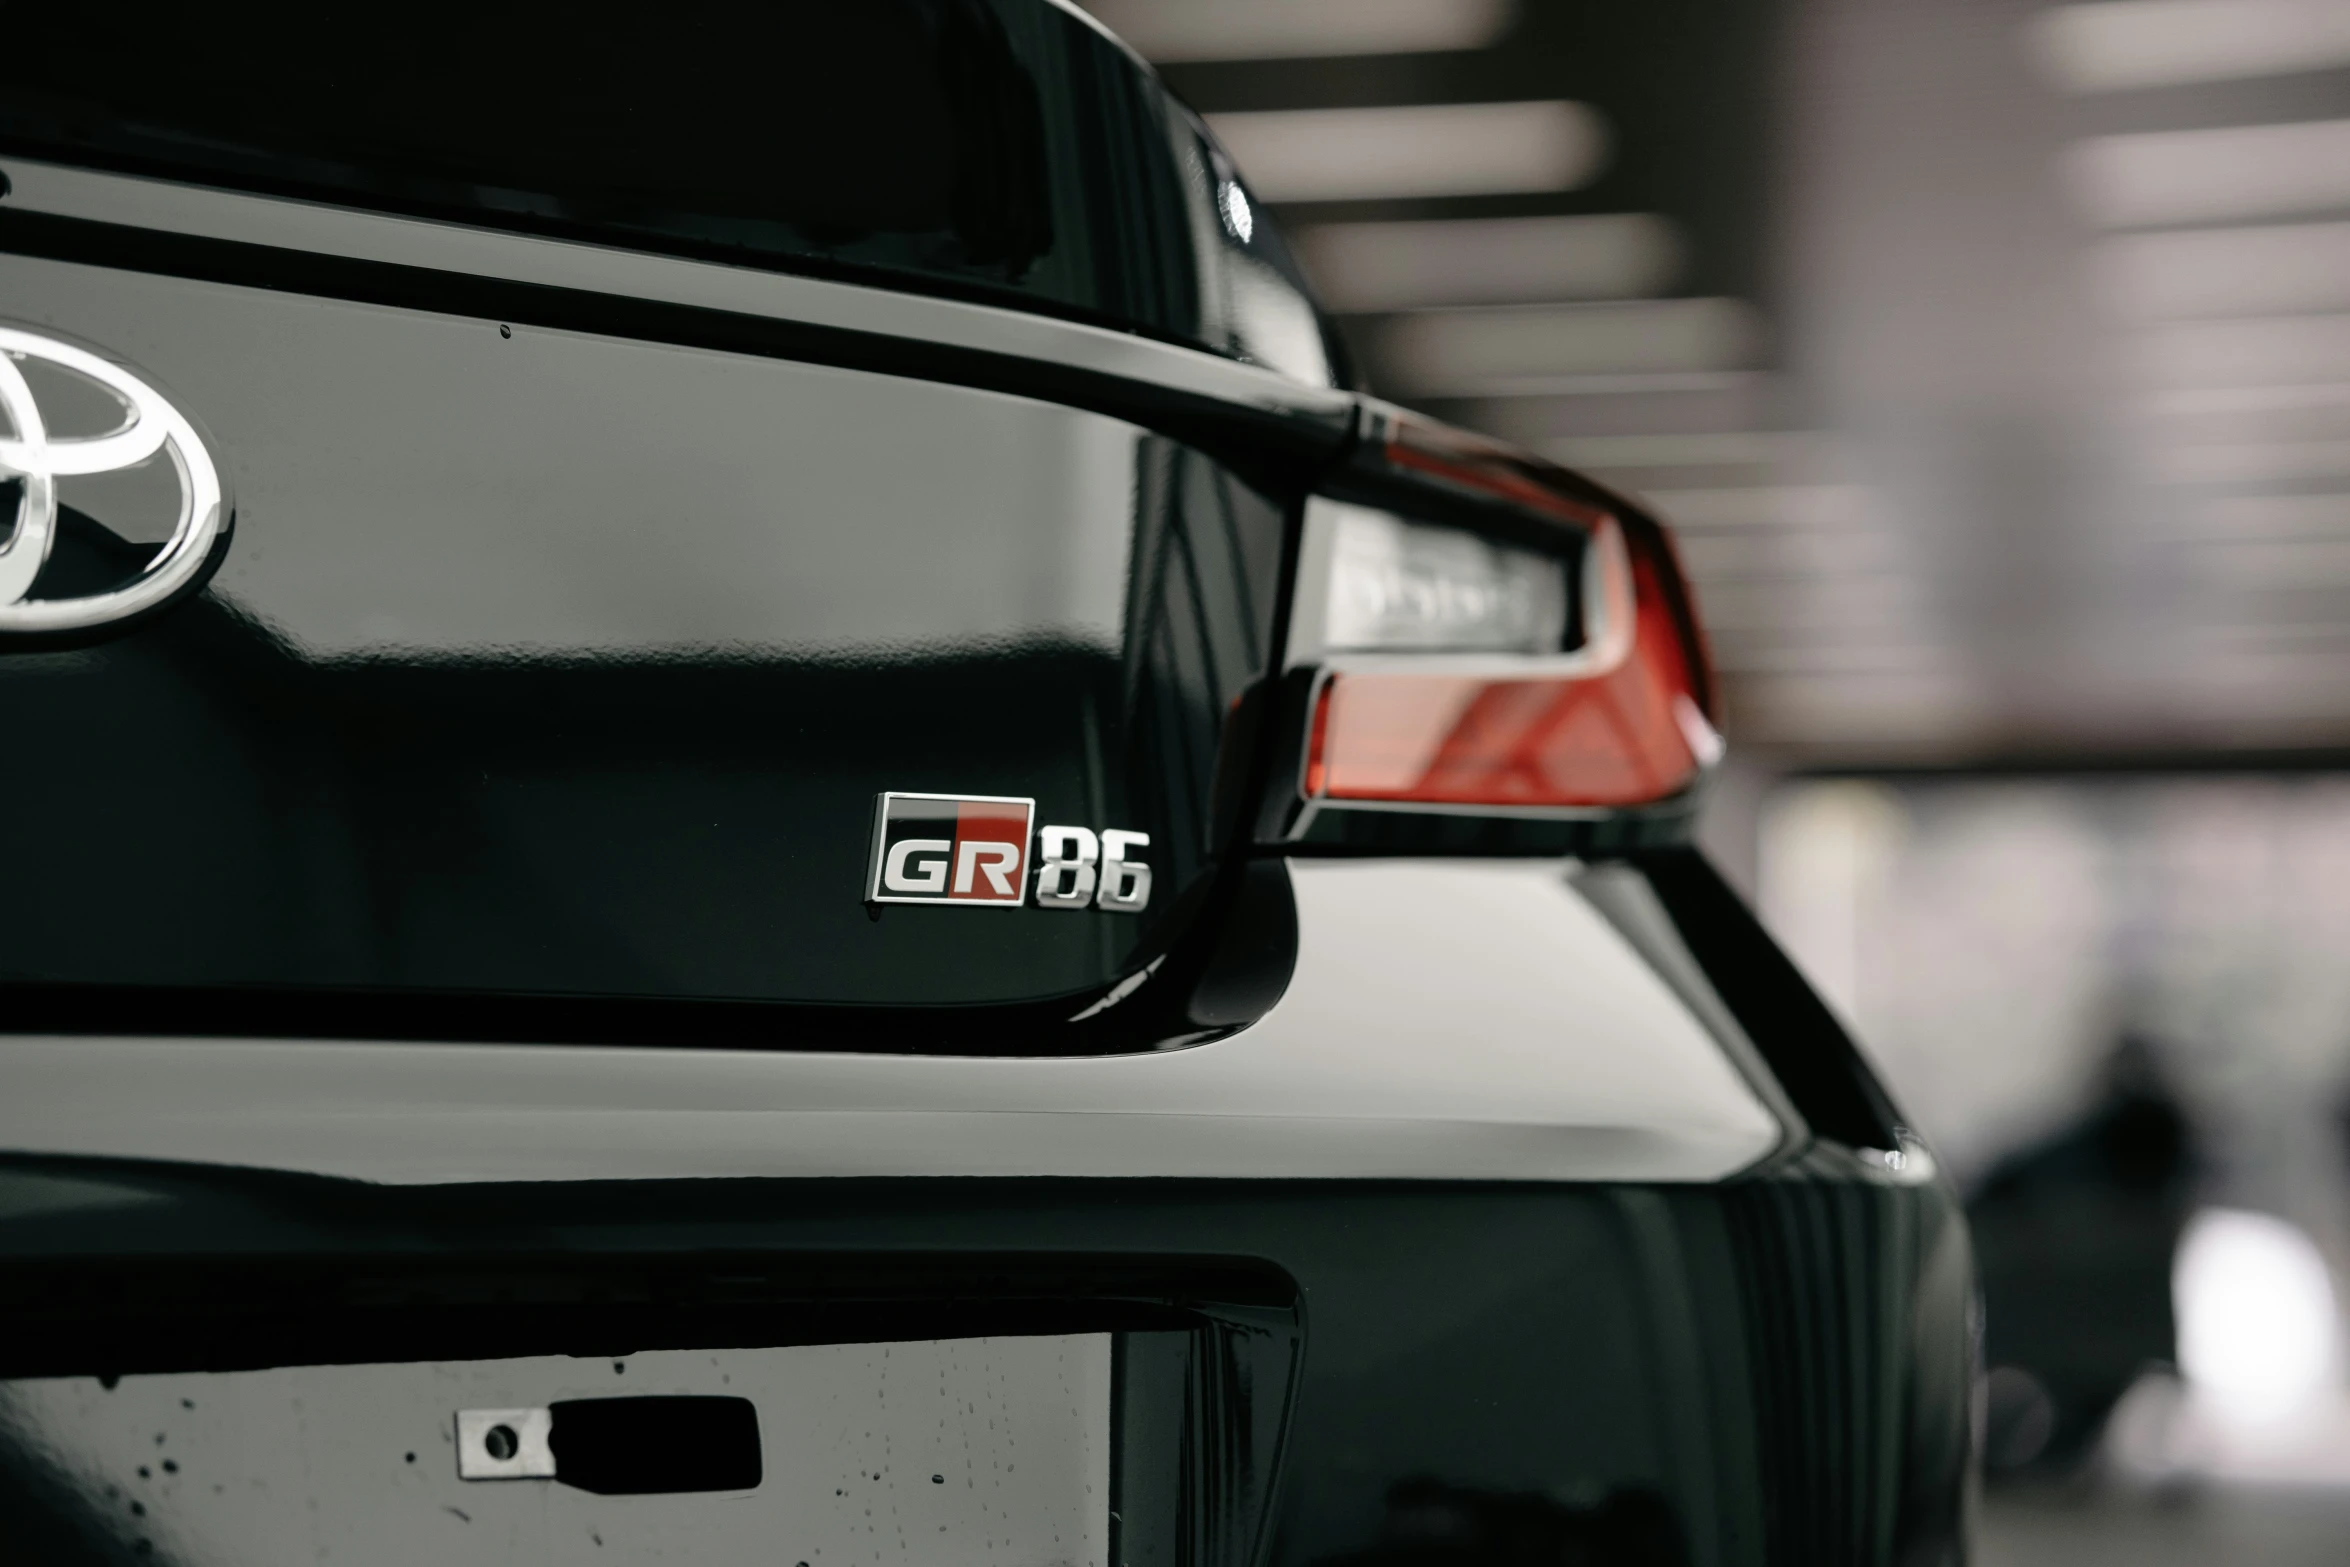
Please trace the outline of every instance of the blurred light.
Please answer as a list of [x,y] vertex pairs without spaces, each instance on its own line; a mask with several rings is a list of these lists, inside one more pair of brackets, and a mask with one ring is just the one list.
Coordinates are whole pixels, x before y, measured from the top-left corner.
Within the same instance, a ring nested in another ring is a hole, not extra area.
[[2210,1456],[2199,1450],[2196,1412],[2180,1378],[2168,1369],[2155,1368],[2142,1372],[2112,1408],[2101,1440],[2102,1456],[2110,1462],[2115,1472],[2164,1495],[2184,1494],[2180,1482],[2205,1470]]
[[2136,353],[2143,371],[2163,386],[2203,389],[2230,387],[2272,388],[2291,383],[2338,383],[2350,378],[2350,314],[2177,323],[2140,334]]
[[1237,183],[1227,181],[1222,187],[1220,206],[1227,225],[1234,236],[1244,245],[1253,238],[1254,215],[1245,193]]
[[2350,441],[2295,441],[2166,446],[2154,455],[2157,475],[2169,482],[2191,484],[2244,484],[2286,480],[2350,476]]
[[[2200,648],[2228,648],[2232,651],[2281,644],[2306,647],[2314,641],[2350,641],[2350,625],[2321,616],[2315,620],[2291,620],[2264,612],[2260,620],[2238,620],[2185,627],[2190,643]],[[2341,681],[2334,681],[2336,693],[2350,699],[2350,691],[2341,691]]]
[[[1813,672],[1758,683],[1746,693],[1737,711],[1738,734],[1759,741],[1791,741],[1813,745],[1855,744],[1877,746],[1937,748],[1965,742],[1985,725],[1989,711],[1982,691],[1962,669],[1926,671]],[[1840,998],[1824,983],[1820,987],[1832,1001]]]
[[1461,421],[1523,446],[1541,448],[1558,439],[1679,431],[1693,434],[1767,427],[1781,416],[1782,401],[1774,395],[1774,377],[1761,371],[1693,373],[1688,381],[1710,383],[1666,390],[1639,386],[1603,391],[1580,385],[1566,386],[1555,396],[1520,395],[1469,402],[1460,411]]
[[1874,499],[1865,487],[1853,485],[1781,485],[1777,486],[1737,486],[1647,490],[1644,497],[1679,531],[1720,529],[1797,528],[1829,529],[1865,527],[1877,519]]
[[1755,642],[1732,649],[1717,637],[1713,643],[1717,667],[1742,673],[1793,675],[1928,677],[1951,662],[1954,654],[1950,645],[1886,640],[1863,640],[1828,642]]
[[2201,650],[2176,673],[2175,680],[2184,691],[2202,699],[2213,710],[2205,715],[2205,722],[2221,726],[2255,717],[2304,716],[2338,720],[2350,711],[2350,694],[2341,683],[2342,652],[2337,648],[2319,646],[2294,648]]
[[2319,122],[2106,136],[2080,143],[2067,155],[2067,171],[2077,196],[2094,221],[2117,228],[2294,215],[2350,206],[2350,119]]
[[2234,496],[2213,500],[2200,509],[2200,520],[2212,533],[2269,537],[2350,533],[2350,494],[2321,494]]
[[1703,583],[1706,624],[1709,636],[1740,637],[1811,635],[1828,632],[1839,636],[1884,633],[1886,640],[1918,637],[1923,613],[1917,577],[1897,570],[1883,570],[1874,574],[1854,573],[1833,582],[1814,582],[1801,577],[1766,580],[1726,578]]
[[2350,382],[2273,386],[2227,386],[2171,390],[2151,394],[2142,405],[2147,413],[2160,417],[2199,417],[2274,413],[2333,408],[2350,408]]
[[2034,54],[2062,86],[2074,92],[2110,91],[2315,70],[2350,63],[2350,7],[2337,0],[2108,0],[2050,8],[2032,21],[2028,36]]
[[1883,785],[1859,780],[1803,784],[1779,794],[1768,807],[1758,848],[1757,892],[1762,914],[1824,997],[1849,1017],[1862,1015],[1863,952],[1876,891],[1887,879],[1913,829],[1901,795]]
[[1902,565],[1900,541],[1887,530],[1858,533],[1844,530],[1796,528],[1695,534],[1680,541],[1683,558],[1691,573],[1712,588],[1726,581],[1796,577],[1808,584],[1840,587],[1855,579],[1879,579]]
[[2324,537],[2276,540],[2249,539],[2204,541],[2191,557],[2196,574],[2233,587],[2285,588],[2338,588],[2350,582],[2350,539]]
[[1543,444],[1544,454],[1565,465],[1598,469],[1762,465],[1808,455],[1820,438],[1809,432],[1723,431],[1702,433],[1593,436],[1556,439]]
[[1593,109],[1567,100],[1502,103],[1269,111],[1210,115],[1209,122],[1261,200],[1277,202],[1391,198],[1566,190],[1585,183],[1598,172],[1607,154],[1607,129]]
[[1088,10],[1150,60],[1163,62],[1455,51],[1486,48],[1508,32],[1518,15],[1515,0],[1088,0]]
[[1723,372],[1749,366],[1761,348],[1761,330],[1753,311],[1741,301],[1721,297],[1600,304],[1467,309],[1408,316],[1388,323],[1376,338],[1380,361],[1399,388],[1424,394],[1481,395],[1542,392],[1578,378]]
[[1683,245],[1669,221],[1649,214],[1335,224],[1307,228],[1295,238],[1297,246],[1327,308],[1342,312],[1394,311],[1421,307],[1628,297],[1663,293],[1683,269]]
[[1504,399],[1532,397],[1565,398],[1626,398],[1694,394],[1751,394],[1762,380],[1760,372],[1748,370],[1718,371],[1653,371],[1577,372],[1513,378],[1480,385],[1471,392],[1455,394]]
[[2131,235],[2108,239],[2099,246],[2099,271],[2109,298],[2127,314],[2158,317],[2280,314],[2336,310],[2350,305],[2350,223],[2336,222]]
[[1324,639],[1331,649],[1362,651],[1436,650],[1555,653],[1563,649],[1567,620],[1566,574],[1560,558],[1496,544],[1459,530],[1414,524],[1384,512],[1332,503],[1334,533]]
[[2209,1208],[2194,1215],[2179,1245],[2172,1274],[2180,1363],[2192,1385],[2247,1416],[2283,1415],[2329,1387],[2335,1363],[2337,1325],[2332,1284],[2322,1256],[2303,1230],[2273,1215]]
[[2057,1409],[2044,1384],[2027,1370],[2009,1365],[1993,1368],[1983,1382],[1986,1406],[1984,1456],[1987,1466],[1999,1469],[2020,1468],[2030,1463],[2044,1451],[2057,1429]]
[[[2217,396],[2199,405],[2188,400],[2148,399],[2138,405],[2144,438],[2164,449],[2187,445],[2212,446],[2350,441],[2350,399],[2325,397],[2247,399],[2230,405]],[[2350,387],[2321,387],[2314,390],[2350,392]],[[2304,389],[2257,388],[2264,393]],[[2221,388],[2216,393],[2246,390]]]

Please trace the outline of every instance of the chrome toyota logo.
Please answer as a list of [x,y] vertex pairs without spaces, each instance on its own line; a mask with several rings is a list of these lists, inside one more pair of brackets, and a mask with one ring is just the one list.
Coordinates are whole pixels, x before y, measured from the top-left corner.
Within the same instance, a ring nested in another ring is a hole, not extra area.
[[[72,632],[119,622],[160,607],[202,580],[225,536],[229,514],[220,474],[191,421],[140,376],[110,358],[29,330],[0,324],[0,523],[8,520],[7,491],[15,490],[13,525],[0,538],[0,635]],[[103,546],[62,574],[57,548],[62,535],[86,523]]]

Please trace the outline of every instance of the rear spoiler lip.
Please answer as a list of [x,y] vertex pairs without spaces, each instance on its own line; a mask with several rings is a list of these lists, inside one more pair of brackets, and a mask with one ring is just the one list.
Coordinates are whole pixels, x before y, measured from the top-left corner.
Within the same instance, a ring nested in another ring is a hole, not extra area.
[[969,300],[907,286],[897,275],[843,280],[43,162],[0,152],[0,253],[606,336],[865,370],[1023,396],[1118,417],[1290,485],[1308,482],[1341,454],[1357,425],[1357,395],[1079,316]]

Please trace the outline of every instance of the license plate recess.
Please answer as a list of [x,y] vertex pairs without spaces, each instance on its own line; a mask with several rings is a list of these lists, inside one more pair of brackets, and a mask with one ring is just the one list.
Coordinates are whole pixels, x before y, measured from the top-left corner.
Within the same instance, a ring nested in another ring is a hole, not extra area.
[[[409,1277],[316,1264],[298,1281],[241,1277],[238,1270],[149,1268],[136,1294],[60,1277],[58,1296],[90,1291],[142,1306],[56,1321],[39,1351],[0,1368],[0,1491],[33,1537],[90,1560],[343,1564],[770,1560],[809,1567],[961,1567],[990,1561],[1027,1567],[1247,1567],[1260,1545],[1302,1339],[1293,1287],[1269,1269],[1119,1263],[1074,1271],[986,1259],[911,1267],[841,1258],[836,1265],[697,1267],[616,1278],[590,1263]],[[678,1431],[717,1433],[707,1455],[677,1451]]]

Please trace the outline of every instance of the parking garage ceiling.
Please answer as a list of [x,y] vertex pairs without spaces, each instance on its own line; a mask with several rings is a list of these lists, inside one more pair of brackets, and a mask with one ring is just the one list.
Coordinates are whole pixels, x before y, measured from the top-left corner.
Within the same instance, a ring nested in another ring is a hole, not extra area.
[[1751,755],[1797,765],[2350,751],[2350,0],[1915,0],[1645,0],[1096,0],[1094,7],[1216,124],[1316,277],[1373,391],[1521,442],[1649,497],[1678,522],[1725,677],[1730,735]]

